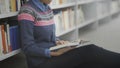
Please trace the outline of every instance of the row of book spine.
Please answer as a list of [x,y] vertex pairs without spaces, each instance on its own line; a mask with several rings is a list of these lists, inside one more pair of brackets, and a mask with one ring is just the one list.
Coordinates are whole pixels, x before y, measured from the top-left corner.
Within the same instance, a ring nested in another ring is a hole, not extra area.
[[70,29],[75,27],[76,24],[79,24],[83,22],[84,20],[84,14],[80,6],[77,12],[78,17],[79,19],[78,18],[79,23],[75,23],[75,19],[76,21],[75,16],[75,10],[72,8],[68,8],[64,9],[58,14],[54,16],[54,18],[56,26],[56,33],[57,35],[64,31],[66,31]]
[[[119,10],[120,6],[118,1],[116,0],[115,1],[111,1],[111,4],[107,4],[107,2],[102,2],[104,1],[99,2],[97,6],[98,8],[98,14],[101,15],[107,14],[109,11],[108,9],[110,8],[111,11],[114,12],[118,10]],[[110,6],[109,7],[109,5],[110,5]]]
[[6,13],[19,11],[21,6],[28,1],[26,0],[0,0],[0,14],[2,14]]
[[120,5],[118,1],[116,0],[115,0],[111,2],[111,8],[112,12],[114,12],[120,9]]
[[20,48],[20,43],[19,32],[18,25],[10,26],[9,24],[3,23],[5,24],[1,24],[0,27],[0,56],[8,53],[18,49]]
[[[51,6],[54,5],[52,6],[57,5],[66,4],[71,3],[75,3],[76,0],[52,0],[51,5],[50,3]],[[89,0],[77,0],[78,2],[83,1],[91,1]]]

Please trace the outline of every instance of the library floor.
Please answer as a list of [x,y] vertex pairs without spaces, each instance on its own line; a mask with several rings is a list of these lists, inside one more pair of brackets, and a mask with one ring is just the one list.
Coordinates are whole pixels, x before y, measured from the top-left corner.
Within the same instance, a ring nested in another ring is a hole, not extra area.
[[24,55],[21,53],[18,54],[14,56],[9,58],[2,61],[0,61],[0,68],[27,68],[27,66]]
[[[109,22],[108,22],[103,25],[99,26],[100,27],[95,30],[89,31],[86,32],[88,33],[81,32],[83,33],[79,33],[81,34],[81,38],[91,39],[92,43],[93,41],[94,43],[99,45],[100,46],[110,50],[115,51],[120,53],[120,45],[119,47],[120,43],[119,41],[120,39],[120,16],[118,16],[118,17]],[[0,62],[0,68],[27,68],[26,62],[23,54],[21,53],[19,54],[18,54],[5,60],[1,61]]]

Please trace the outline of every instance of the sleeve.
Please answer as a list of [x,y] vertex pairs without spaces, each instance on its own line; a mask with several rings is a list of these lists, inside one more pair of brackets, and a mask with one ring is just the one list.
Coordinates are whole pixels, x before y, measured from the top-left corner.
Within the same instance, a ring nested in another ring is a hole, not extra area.
[[[32,13],[28,11],[27,12],[21,13],[18,15],[18,19],[20,28],[21,44],[21,48],[26,55],[34,56],[45,57],[50,57],[50,50],[46,48],[42,48],[37,46],[43,45],[46,45],[44,44],[43,43],[39,44],[35,43],[34,34],[33,35],[34,28],[33,30],[34,26],[34,19],[35,19],[33,15],[29,13]],[[50,44],[46,44],[47,45],[45,46],[49,45]]]
[[53,9],[53,11],[54,15],[55,15],[61,12],[61,9]]
[[[50,50],[48,49],[42,48],[37,46],[40,45],[45,45],[41,43],[42,44],[36,44],[34,39],[33,32],[33,22],[24,20],[21,21],[19,21],[20,23],[19,22],[20,26],[20,32],[21,34],[20,33],[21,37],[22,50],[23,50],[25,54],[32,56],[36,56],[45,57],[50,57]],[[46,44],[46,46],[47,46],[47,45]]]
[[59,41],[61,39],[58,37],[56,37],[56,41]]

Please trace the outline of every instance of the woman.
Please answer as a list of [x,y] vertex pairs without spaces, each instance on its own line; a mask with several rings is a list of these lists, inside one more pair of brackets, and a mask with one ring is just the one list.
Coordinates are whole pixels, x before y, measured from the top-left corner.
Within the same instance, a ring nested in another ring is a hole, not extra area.
[[81,68],[87,65],[90,68],[91,65],[91,68],[96,67],[94,68],[98,68],[96,66],[103,68],[104,67],[108,68],[113,67],[119,66],[120,62],[120,54],[109,51],[92,44],[78,48],[75,49],[74,47],[69,47],[57,50],[58,51],[50,51],[49,48],[56,45],[60,44],[64,44],[67,42],[65,41],[57,40],[56,36],[55,35],[55,25],[53,19],[54,14],[55,14],[59,11],[55,10],[51,10],[51,8],[47,5],[53,0],[29,0],[26,4],[22,6],[18,16],[18,19],[20,23],[21,41],[22,49],[24,52],[25,53],[28,65],[28,68]]

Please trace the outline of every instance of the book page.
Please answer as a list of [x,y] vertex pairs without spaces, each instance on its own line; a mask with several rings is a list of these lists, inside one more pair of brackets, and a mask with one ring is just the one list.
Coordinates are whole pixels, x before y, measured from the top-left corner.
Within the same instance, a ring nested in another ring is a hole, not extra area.
[[76,41],[70,42],[66,44],[62,45],[57,45],[50,48],[51,52],[53,50],[55,50],[66,47],[70,47],[75,46],[77,48],[81,46],[90,44],[90,42],[89,41],[79,40],[81,41]]

